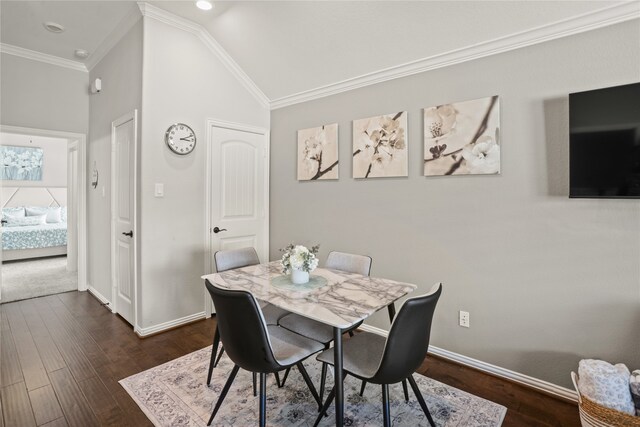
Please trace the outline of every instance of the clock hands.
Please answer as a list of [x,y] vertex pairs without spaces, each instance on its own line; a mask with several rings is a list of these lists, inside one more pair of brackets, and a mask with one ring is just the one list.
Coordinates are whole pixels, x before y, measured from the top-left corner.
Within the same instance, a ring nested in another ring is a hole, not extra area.
[[189,142],[193,142],[193,138],[191,135],[190,137],[186,137],[180,138],[180,140],[189,141]]

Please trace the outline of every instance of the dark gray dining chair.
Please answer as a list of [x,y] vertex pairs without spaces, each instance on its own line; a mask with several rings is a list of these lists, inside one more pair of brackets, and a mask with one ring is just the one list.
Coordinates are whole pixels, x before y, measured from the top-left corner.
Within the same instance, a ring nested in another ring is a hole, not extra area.
[[[279,321],[279,325],[291,331],[319,342],[327,349],[334,338],[332,326],[293,313],[282,317]],[[324,268],[331,269],[368,276],[370,275],[372,261],[371,257],[334,251],[331,251],[328,256]],[[320,394],[321,400],[324,394],[327,366],[323,363],[321,373]],[[363,323],[359,322],[344,332],[353,335],[353,330],[359,327]],[[285,383],[288,373],[287,371],[282,380],[281,386]]]
[[205,284],[217,308],[218,326],[221,340],[228,356],[235,365],[221,392],[207,425],[210,425],[223,402],[240,368],[260,375],[259,426],[266,426],[266,374],[279,372],[293,366],[297,367],[319,407],[321,401],[305,368],[301,362],[324,348],[320,343],[298,335],[276,325],[267,325],[259,305],[251,293],[240,290],[226,290],[215,287],[206,279]]
[[[214,259],[216,270],[218,273],[234,269],[260,264],[259,258],[255,249],[251,247],[218,251],[214,254]],[[263,315],[268,325],[277,325],[280,318],[290,313],[285,310],[268,303],[262,305]],[[221,347],[216,359],[220,339],[217,327],[214,336],[211,357],[207,379],[207,385],[209,385],[211,380],[213,368],[217,365],[225,350]],[[277,378],[280,384],[279,378]]]
[[[425,359],[428,350],[432,321],[437,303],[442,291],[442,284],[437,284],[425,295],[407,299],[394,319],[387,338],[372,333],[364,332],[355,335],[343,344],[343,361],[344,377],[351,375],[361,380],[382,385],[383,417],[385,427],[391,426],[388,385],[408,380],[430,425],[436,427],[422,395],[412,375]],[[317,426],[335,396],[335,386],[327,398],[314,425]],[[325,350],[317,358],[320,362],[334,364],[333,350]]]

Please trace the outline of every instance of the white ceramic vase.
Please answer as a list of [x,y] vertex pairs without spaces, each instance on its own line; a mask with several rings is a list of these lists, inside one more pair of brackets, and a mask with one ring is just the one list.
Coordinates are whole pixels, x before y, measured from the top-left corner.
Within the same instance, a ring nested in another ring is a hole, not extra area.
[[304,271],[299,269],[292,268],[291,271],[291,279],[292,283],[297,284],[304,284],[309,282],[309,272]]

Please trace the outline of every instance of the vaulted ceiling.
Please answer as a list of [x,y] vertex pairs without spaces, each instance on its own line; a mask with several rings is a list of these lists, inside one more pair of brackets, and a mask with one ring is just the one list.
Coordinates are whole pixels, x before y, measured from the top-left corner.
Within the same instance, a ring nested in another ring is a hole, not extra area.
[[[622,3],[609,1],[257,1],[214,2],[217,7],[207,12],[196,9],[194,1],[150,1],[152,5],[200,24],[213,36],[270,100],[277,99],[414,61],[447,53],[548,25]],[[0,41],[4,44],[24,48],[71,60],[83,61],[73,57],[74,49],[82,48],[95,53],[122,22],[140,13],[134,1],[6,1],[1,3]],[[67,27],[63,34],[49,33],[41,24],[46,21],[53,21]]]

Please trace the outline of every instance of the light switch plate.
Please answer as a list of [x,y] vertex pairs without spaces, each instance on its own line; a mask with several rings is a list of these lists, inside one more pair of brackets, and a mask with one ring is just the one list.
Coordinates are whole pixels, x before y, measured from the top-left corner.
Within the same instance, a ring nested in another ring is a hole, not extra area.
[[160,198],[164,196],[164,184],[162,183],[155,183],[155,185],[154,196]]

